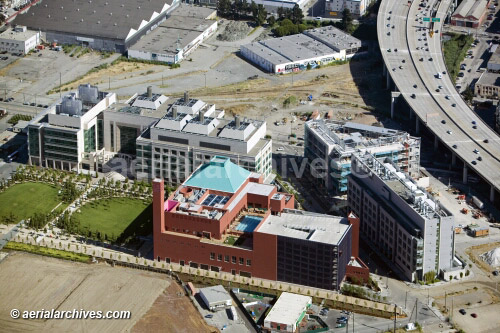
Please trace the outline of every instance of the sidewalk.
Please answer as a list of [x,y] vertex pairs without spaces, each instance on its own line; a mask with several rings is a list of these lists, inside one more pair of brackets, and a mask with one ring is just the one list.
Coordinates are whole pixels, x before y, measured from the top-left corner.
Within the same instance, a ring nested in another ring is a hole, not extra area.
[[217,272],[180,265],[176,263],[168,263],[136,257],[136,256],[92,245],[77,243],[73,241],[61,240],[53,239],[45,237],[37,243],[34,238],[26,234],[30,230],[24,230],[25,235],[18,234],[13,240],[14,241],[77,253],[86,254],[97,259],[107,260],[111,260],[117,263],[127,265],[137,265],[147,268],[153,268],[166,273],[173,272],[192,275],[198,277],[246,285],[278,292],[285,291],[317,298],[320,301],[329,301],[338,307],[347,308],[364,308],[366,312],[379,312],[380,314],[391,315],[396,312],[398,315],[405,316],[403,310],[395,305],[382,303],[339,294],[333,291],[276,281],[267,280],[254,277],[249,278],[224,272]]

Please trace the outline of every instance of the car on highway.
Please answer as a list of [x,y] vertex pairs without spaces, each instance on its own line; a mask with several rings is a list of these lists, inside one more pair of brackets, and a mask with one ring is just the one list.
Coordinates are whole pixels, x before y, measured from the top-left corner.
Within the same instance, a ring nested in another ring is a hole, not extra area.
[[458,147],[455,143],[452,147],[455,149],[459,148]]
[[471,317],[476,318],[477,318],[477,314],[475,313],[473,313],[472,312]]
[[464,309],[460,309],[459,312],[460,313],[463,315],[467,314],[466,313],[466,310]]
[[415,94],[411,94],[411,98],[415,99],[416,97],[416,95]]
[[497,270],[493,271],[492,273],[494,276],[498,276],[499,275],[499,271]]
[[442,119],[444,120],[441,120],[442,125],[443,124],[446,124],[446,120]]
[[490,141],[488,139],[484,139],[483,141],[484,143],[488,143]]
[[456,104],[454,103],[450,106],[455,107],[456,107]]
[[435,77],[439,79],[442,79],[442,74],[439,72],[438,72]]
[[478,149],[474,149],[473,152],[476,154],[480,154],[479,150]]
[[446,132],[451,135],[453,133],[451,132],[453,131],[449,130]]

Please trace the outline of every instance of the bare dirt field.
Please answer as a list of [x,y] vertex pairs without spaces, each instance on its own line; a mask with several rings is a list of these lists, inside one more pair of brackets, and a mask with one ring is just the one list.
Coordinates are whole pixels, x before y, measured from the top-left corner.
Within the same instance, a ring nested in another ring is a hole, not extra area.
[[472,261],[479,267],[484,271],[489,274],[494,270],[494,267],[490,266],[487,262],[483,261],[479,256],[486,252],[490,251],[491,250],[500,246],[500,242],[493,242],[495,243],[490,243],[474,246],[472,246],[466,249],[466,252]]
[[[183,292],[182,287],[173,282],[156,300],[153,305],[149,310],[135,325],[132,330],[133,333],[160,332],[177,332],[181,333],[200,332],[218,332],[217,328],[209,327],[201,316],[188,297],[176,295]],[[181,318],[184,320],[179,320]]]
[[[0,263],[0,330],[11,332],[39,331],[46,332],[88,331],[95,332],[111,331],[112,332],[129,331],[148,311],[159,296],[170,297],[178,297],[170,286],[176,285],[163,275],[144,271],[108,266],[104,264],[91,265],[71,262],[24,253],[13,252]],[[97,311],[122,310],[131,311],[131,319],[89,320],[40,320],[11,319],[10,312],[13,307],[21,311],[49,309],[64,310],[80,309]],[[184,302],[179,303],[186,311],[184,316],[170,315],[171,322],[177,325],[182,325],[192,332],[203,332],[203,327],[197,321],[203,320],[186,297]],[[163,315],[168,315],[170,308],[165,308]],[[173,291],[174,295],[169,294]],[[195,319],[191,320],[192,315]]]

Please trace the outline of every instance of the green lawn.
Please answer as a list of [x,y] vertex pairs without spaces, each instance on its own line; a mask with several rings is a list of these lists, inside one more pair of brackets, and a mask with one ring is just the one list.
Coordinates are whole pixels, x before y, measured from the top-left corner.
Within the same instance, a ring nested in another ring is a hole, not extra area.
[[95,235],[98,231],[109,239],[117,239],[122,242],[128,237],[132,237],[138,235],[147,235],[152,233],[152,204],[145,204],[142,200],[127,198],[112,198],[110,199],[103,199],[91,202],[86,204],[80,209],[81,213],[74,213],[78,218],[80,222],[80,232],[86,236],[90,230]]
[[61,200],[58,196],[58,189],[51,185],[40,183],[36,183],[26,182],[28,183],[17,184],[0,193],[0,221],[11,214],[11,213],[15,215],[17,221],[30,217],[35,213],[42,213],[47,214],[61,202]]

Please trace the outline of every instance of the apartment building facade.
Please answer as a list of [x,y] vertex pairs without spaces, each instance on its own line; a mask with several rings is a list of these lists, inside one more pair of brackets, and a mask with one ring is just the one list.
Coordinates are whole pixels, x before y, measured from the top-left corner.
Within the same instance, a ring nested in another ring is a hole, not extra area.
[[368,151],[378,157],[387,157],[394,161],[401,169],[415,177],[419,175],[420,151],[420,138],[412,137],[406,132],[349,122],[340,122],[324,120],[311,120],[305,123],[305,145],[304,156],[308,161],[307,167],[313,181],[319,186],[330,193],[336,195],[345,195],[347,191],[347,177],[350,173],[351,167],[351,155]]
[[349,176],[348,201],[350,208],[360,219],[360,232],[363,238],[382,256],[396,265],[407,280],[414,281],[424,279],[425,274],[431,272],[439,273],[454,268],[454,216],[424,189],[417,186],[415,181],[406,173],[402,172],[389,158],[379,159],[368,153],[360,155],[353,155],[352,164],[353,171]]
[[365,15],[366,11],[369,6],[374,0],[325,0],[325,13],[327,17],[341,18],[343,13],[344,9],[348,9],[354,17],[359,17]]

